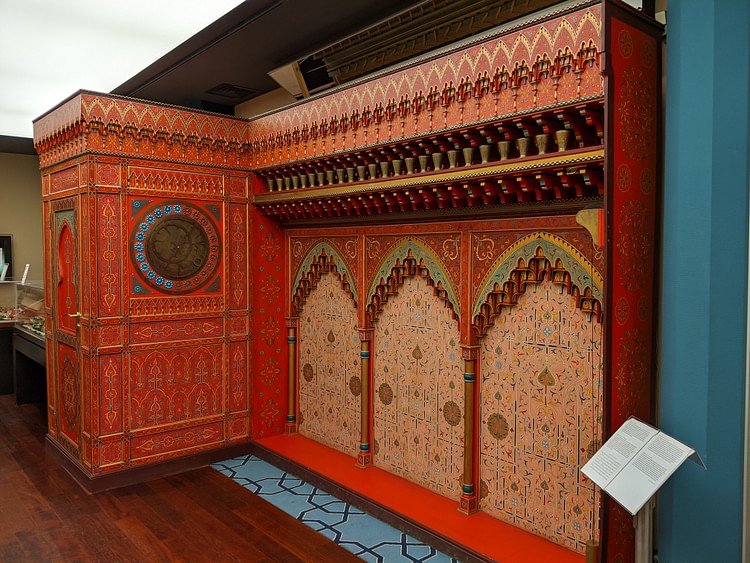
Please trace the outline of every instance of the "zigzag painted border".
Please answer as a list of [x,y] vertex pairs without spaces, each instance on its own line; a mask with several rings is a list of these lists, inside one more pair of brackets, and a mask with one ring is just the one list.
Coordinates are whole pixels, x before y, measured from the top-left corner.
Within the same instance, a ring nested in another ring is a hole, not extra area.
[[[376,127],[401,120],[402,124],[395,137],[389,125],[387,138],[382,130],[376,134],[379,141],[394,140],[404,128],[404,121],[409,114],[417,121],[422,113],[430,113],[429,124],[420,123],[412,133],[423,134],[466,123],[463,113],[451,109],[473,97],[478,105],[487,105],[473,112],[478,120],[545,107],[603,95],[603,85],[599,72],[602,24],[599,4],[580,11],[563,15],[524,29],[500,28],[471,40],[451,47],[451,52],[440,51],[388,70],[386,74],[369,76],[359,82],[259,118],[250,123],[249,140],[253,144],[254,166],[263,166],[293,158],[290,151],[282,150],[294,146],[296,158],[351,149],[357,146],[357,136],[362,147],[374,141],[372,133],[362,134],[373,123]],[[537,101],[536,90],[545,91],[555,89],[555,99],[542,96]],[[481,99],[491,93],[495,96],[494,104],[486,104]],[[518,95],[524,87],[536,91],[531,96]],[[503,99],[503,89],[510,89],[507,101]],[[569,73],[576,75],[574,80],[563,79]],[[594,75],[594,79],[583,80],[584,75]],[[442,121],[434,114],[446,113]]]

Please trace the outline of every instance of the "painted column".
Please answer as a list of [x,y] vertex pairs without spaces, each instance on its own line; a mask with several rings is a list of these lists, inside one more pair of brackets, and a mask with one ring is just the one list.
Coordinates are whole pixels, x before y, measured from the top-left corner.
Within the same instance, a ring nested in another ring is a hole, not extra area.
[[293,434],[297,432],[296,408],[297,370],[297,341],[298,317],[286,317],[287,332],[288,352],[288,389],[287,406],[286,429],[286,434]]
[[462,357],[464,361],[464,381],[465,405],[464,428],[464,471],[459,511],[468,514],[475,512],[478,506],[474,475],[475,471],[474,465],[475,451],[474,439],[476,428],[475,420],[476,368],[479,351],[479,347],[462,345]]
[[360,443],[357,461],[358,467],[366,467],[372,464],[372,454],[370,446],[370,386],[371,364],[370,358],[373,329],[360,329],[359,334],[361,342],[360,360],[361,368],[361,373],[360,377],[361,383],[361,432]]

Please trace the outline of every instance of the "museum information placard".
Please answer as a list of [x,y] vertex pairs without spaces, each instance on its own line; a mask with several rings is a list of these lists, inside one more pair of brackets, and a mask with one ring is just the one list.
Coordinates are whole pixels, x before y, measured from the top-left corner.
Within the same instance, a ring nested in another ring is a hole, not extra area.
[[638,419],[632,417],[627,420],[581,469],[582,472],[634,516],[686,459],[693,457],[695,462],[705,467],[693,449]]

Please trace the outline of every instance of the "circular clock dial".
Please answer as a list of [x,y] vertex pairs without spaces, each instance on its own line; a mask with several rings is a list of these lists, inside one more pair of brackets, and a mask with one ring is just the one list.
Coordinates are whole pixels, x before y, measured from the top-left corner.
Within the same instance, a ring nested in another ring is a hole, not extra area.
[[[133,231],[132,240],[132,255],[138,274],[146,285],[161,292],[173,294],[183,294],[196,291],[213,279],[220,263],[220,243],[218,230],[211,216],[202,209],[185,202],[168,202],[149,207],[140,214]],[[136,285],[136,292],[141,292]]]
[[186,279],[198,273],[206,262],[208,257],[209,245],[208,236],[201,226],[193,219],[183,216],[174,216],[162,220],[155,225],[148,237],[146,245],[146,256],[154,271],[166,278],[175,279]]

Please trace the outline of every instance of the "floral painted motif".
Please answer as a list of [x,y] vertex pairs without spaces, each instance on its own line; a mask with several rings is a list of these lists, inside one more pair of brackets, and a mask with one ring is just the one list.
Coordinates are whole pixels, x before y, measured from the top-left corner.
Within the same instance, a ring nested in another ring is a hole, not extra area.
[[278,321],[275,317],[268,315],[261,325],[260,334],[262,337],[264,343],[268,346],[272,346],[281,332],[281,328]]
[[375,348],[374,371],[374,386],[377,396],[374,402],[374,438],[378,447],[373,461],[376,465],[451,498],[458,499],[461,493],[460,482],[462,477],[464,396],[458,326],[451,313],[423,278],[414,276],[406,278],[396,294],[387,303],[377,322],[373,340]]
[[281,245],[273,232],[268,232],[263,238],[260,244],[260,250],[262,254],[268,262],[273,262],[278,256],[281,249]]
[[575,299],[549,281],[544,281],[526,290],[517,305],[505,311],[483,339],[481,351],[480,450],[481,508],[494,516],[581,552],[590,538],[598,537],[599,497],[592,483],[580,475],[579,469],[592,455],[591,444],[597,443],[602,433],[603,386],[602,326],[576,307]]
[[130,363],[130,377],[129,428],[136,429],[159,427],[163,425],[204,418],[221,413],[224,408],[222,362],[222,350],[220,345],[213,344],[188,347],[161,348],[132,352]]
[[335,274],[324,273],[306,301],[299,320],[299,341],[301,372],[299,388],[300,433],[351,455],[356,455],[360,439],[361,388],[359,379],[360,371],[360,343],[357,328],[357,312],[353,302]]
[[643,264],[648,263],[652,250],[652,236],[648,211],[643,203],[638,200],[632,200],[623,204],[618,225],[616,245],[620,257],[619,270],[622,286],[631,291],[640,290],[648,280]]
[[654,93],[650,83],[641,69],[632,66],[624,72],[622,79],[621,96],[617,105],[617,112],[620,128],[621,140],[625,154],[630,158],[639,161],[651,156],[652,148],[649,143],[653,136],[655,128],[655,118],[651,111],[651,104],[654,98]]

